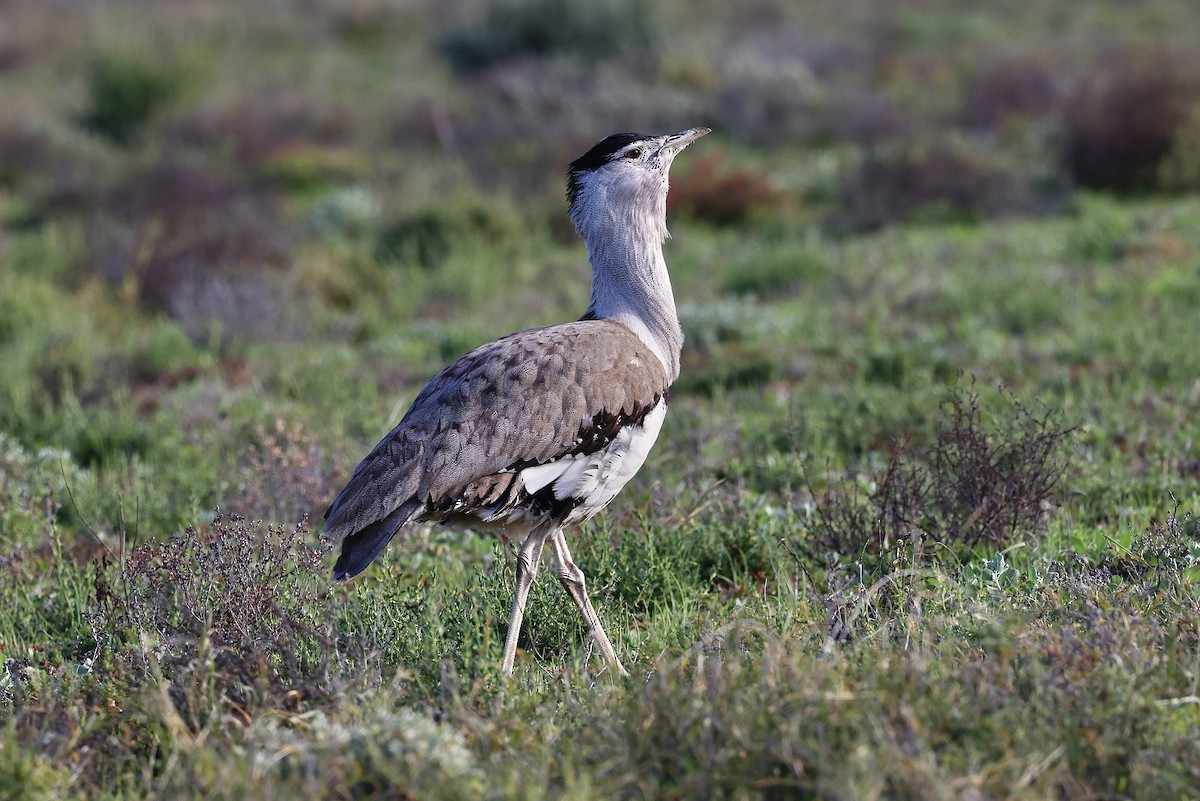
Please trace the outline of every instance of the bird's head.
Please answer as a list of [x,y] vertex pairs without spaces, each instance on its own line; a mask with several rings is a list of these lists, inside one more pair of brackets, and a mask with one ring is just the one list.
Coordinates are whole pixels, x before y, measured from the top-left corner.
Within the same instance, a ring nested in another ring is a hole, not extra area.
[[608,136],[571,164],[568,173],[567,193],[571,217],[580,235],[587,241],[590,232],[596,225],[607,226],[616,221],[628,221],[638,225],[654,225],[659,237],[665,237],[665,205],[668,188],[668,172],[673,159],[689,144],[709,132],[709,128],[694,128],[677,134],[656,136],[634,133],[621,133]]

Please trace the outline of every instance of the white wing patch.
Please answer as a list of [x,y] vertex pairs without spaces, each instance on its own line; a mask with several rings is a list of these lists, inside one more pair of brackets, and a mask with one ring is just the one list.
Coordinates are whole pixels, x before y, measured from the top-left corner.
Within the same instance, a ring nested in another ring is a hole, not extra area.
[[552,484],[556,499],[577,498],[580,502],[563,523],[566,525],[588,519],[608,505],[644,463],[661,430],[667,407],[667,403],[661,402],[645,416],[641,425],[624,427],[607,446],[592,454],[573,456],[526,468],[519,474],[527,492],[533,494]]

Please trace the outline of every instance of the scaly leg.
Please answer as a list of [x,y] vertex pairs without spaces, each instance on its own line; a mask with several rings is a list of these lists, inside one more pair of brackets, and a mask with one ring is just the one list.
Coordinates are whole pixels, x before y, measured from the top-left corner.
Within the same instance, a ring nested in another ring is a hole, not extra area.
[[507,636],[505,641],[501,672],[506,676],[511,676],[513,671],[517,641],[529,592],[538,571],[543,547],[548,535],[547,531],[535,530],[528,534],[517,555],[516,574],[516,587]]
[[551,544],[556,556],[558,578],[578,608],[588,625],[590,632],[597,642],[605,657],[623,675],[629,675],[617,657],[614,650],[586,593],[585,576],[578,566],[574,563],[561,528],[555,530],[551,538]]

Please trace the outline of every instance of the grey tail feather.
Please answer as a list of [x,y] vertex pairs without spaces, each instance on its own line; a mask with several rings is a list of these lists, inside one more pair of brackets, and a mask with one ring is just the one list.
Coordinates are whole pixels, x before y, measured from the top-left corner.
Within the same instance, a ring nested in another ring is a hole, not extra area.
[[334,567],[334,577],[338,580],[347,580],[359,575],[383,551],[401,525],[409,520],[419,504],[403,504],[385,517],[344,538],[340,555]]

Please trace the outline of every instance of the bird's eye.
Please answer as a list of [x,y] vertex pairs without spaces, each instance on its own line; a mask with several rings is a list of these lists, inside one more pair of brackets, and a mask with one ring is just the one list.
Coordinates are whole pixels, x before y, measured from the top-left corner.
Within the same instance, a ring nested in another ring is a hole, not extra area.
[[641,157],[643,153],[643,149],[639,147],[640,148],[634,148],[630,150],[625,153],[625,158],[630,159],[636,159]]

